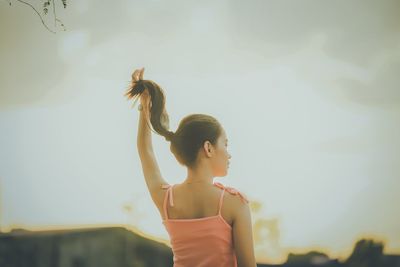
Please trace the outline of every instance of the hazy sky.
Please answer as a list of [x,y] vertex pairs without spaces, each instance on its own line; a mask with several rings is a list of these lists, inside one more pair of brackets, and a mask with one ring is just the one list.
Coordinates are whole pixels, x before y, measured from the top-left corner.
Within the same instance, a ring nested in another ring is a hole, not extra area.
[[[253,216],[258,261],[279,262],[290,251],[315,248],[326,251],[332,257],[346,257],[359,237],[372,237],[385,242],[385,253],[400,253],[400,146],[400,1],[269,1],[91,1],[69,2],[65,10],[57,0],[57,14],[68,30],[53,34],[46,30],[33,10],[18,2],[0,1],[0,198],[0,221],[2,229],[13,227],[39,228],[130,223],[153,237],[169,239],[160,216],[147,191],[136,149],[138,113],[123,96],[133,69],[146,67],[144,78],[153,80],[162,86],[166,93],[171,130],[175,131],[181,119],[192,112],[214,115],[225,127],[232,157],[228,175],[216,180],[245,192],[254,203]],[[177,163],[163,137],[153,135],[154,148],[163,175],[169,183],[179,183],[185,178],[186,170]],[[54,30],[54,23],[50,12],[45,19]],[[134,207],[129,215],[123,208],[127,203]]]

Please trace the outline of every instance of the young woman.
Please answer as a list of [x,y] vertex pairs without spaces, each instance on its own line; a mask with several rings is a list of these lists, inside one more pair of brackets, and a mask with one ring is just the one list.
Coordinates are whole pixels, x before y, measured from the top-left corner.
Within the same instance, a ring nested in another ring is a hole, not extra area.
[[[174,267],[256,267],[253,245],[251,215],[247,197],[236,189],[213,181],[214,177],[226,176],[231,156],[227,150],[227,136],[225,130],[214,117],[203,114],[191,114],[182,119],[176,132],[169,131],[169,118],[165,108],[165,95],[161,87],[151,80],[143,80],[144,68],[135,70],[132,76],[132,82],[125,95],[129,99],[140,99],[140,115],[137,142],[137,147],[146,183],[152,199],[159,211],[170,238],[173,253]],[[170,149],[179,163],[187,168],[187,175],[183,182],[171,185],[166,182],[162,176],[152,147],[151,128],[170,142]]]

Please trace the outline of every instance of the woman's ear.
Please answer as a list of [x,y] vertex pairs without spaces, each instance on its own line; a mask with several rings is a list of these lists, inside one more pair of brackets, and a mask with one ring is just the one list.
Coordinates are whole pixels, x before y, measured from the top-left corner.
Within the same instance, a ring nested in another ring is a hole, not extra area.
[[205,141],[204,144],[203,148],[204,148],[205,153],[207,156],[211,156],[210,154],[212,150],[211,143],[209,141]]

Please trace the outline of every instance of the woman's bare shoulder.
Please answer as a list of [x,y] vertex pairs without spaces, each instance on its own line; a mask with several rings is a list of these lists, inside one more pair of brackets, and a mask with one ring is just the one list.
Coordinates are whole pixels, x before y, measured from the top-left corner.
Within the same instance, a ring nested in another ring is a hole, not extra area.
[[238,216],[238,211],[242,210],[242,208],[250,203],[249,199],[245,193],[241,190],[238,190],[237,188],[225,185],[221,183],[216,183],[214,184],[222,189],[224,188],[226,193],[224,197],[224,201],[223,203],[224,209],[228,212],[230,219],[230,221],[233,221],[236,216]]
[[225,189],[225,193],[226,192],[230,193],[225,195],[228,195],[227,198],[233,200],[233,202],[238,203],[238,201],[243,202],[241,203],[247,204],[250,202],[248,197],[247,196],[242,190],[238,190],[237,188],[225,185],[221,183],[217,182],[214,183],[214,184],[222,189]]

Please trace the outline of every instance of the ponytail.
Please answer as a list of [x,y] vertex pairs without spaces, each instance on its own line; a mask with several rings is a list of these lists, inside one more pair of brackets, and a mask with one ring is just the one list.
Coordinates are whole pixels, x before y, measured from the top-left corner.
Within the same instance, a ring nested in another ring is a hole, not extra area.
[[158,85],[154,82],[150,80],[140,80],[132,85],[134,86],[129,87],[127,91],[124,95],[129,99],[134,99],[134,104],[136,103],[142,93],[147,90],[150,96],[151,105],[150,110],[150,119],[151,125],[155,132],[162,136],[164,136],[167,141],[171,141],[174,137],[174,133],[171,131],[169,131],[169,117],[165,108],[165,95],[163,89]]
[[169,117],[165,107],[165,95],[163,89],[157,84],[150,80],[140,80],[131,86],[130,86],[124,95],[129,99],[127,100],[133,99],[135,104],[142,93],[147,90],[150,96],[150,119],[151,125],[155,132],[163,137],[168,141],[170,141],[170,149],[180,164],[190,168],[195,167],[199,150],[203,147],[205,141],[209,141],[212,145],[216,145],[217,140],[221,133],[222,126],[214,117],[204,114],[191,114],[183,118],[179,124],[177,131],[175,133],[169,130]]

